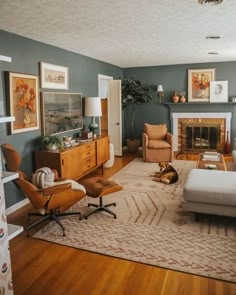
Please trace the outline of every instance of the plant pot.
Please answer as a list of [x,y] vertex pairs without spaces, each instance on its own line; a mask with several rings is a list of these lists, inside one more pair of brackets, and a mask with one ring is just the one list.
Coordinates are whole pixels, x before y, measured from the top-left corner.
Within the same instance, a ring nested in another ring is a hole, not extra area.
[[50,144],[46,146],[45,145],[46,150],[53,151],[57,150],[57,145],[55,144]]
[[140,145],[140,140],[138,139],[130,140],[132,139],[127,139],[127,142],[128,152],[132,153],[136,153],[137,152]]

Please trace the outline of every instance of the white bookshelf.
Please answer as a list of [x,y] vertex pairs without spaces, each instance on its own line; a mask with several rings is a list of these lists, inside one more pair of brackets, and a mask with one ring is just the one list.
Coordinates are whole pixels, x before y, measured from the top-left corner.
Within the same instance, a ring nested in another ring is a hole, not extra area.
[[14,172],[2,171],[2,176],[3,184],[4,184],[18,178],[19,176],[20,175],[16,172]]
[[12,62],[12,58],[8,56],[0,55],[0,61],[8,62]]
[[[10,240],[15,237],[22,232],[23,232],[23,227],[21,226],[11,224],[7,224],[8,230],[8,240]],[[1,171],[1,169],[0,168],[1,174],[1,179],[3,184],[5,184],[18,178],[19,176],[20,175],[16,172]],[[0,123],[14,122],[15,118],[14,116],[6,116],[0,115]],[[0,56],[0,61],[1,59],[1,54]]]
[[12,122],[16,119],[15,118],[14,116],[9,116],[7,117],[3,115],[0,115],[0,123],[3,123]]
[[24,230],[22,226],[10,224],[6,225],[8,226],[8,240],[10,240],[17,236],[18,235]]

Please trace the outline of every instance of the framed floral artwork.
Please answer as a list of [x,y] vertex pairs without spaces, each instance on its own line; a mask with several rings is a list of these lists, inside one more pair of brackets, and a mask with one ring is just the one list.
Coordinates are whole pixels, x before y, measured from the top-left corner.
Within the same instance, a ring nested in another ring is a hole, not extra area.
[[210,82],[215,80],[215,69],[194,69],[192,70],[188,70],[188,101],[191,102],[209,102],[210,100]]
[[40,126],[39,119],[39,98],[38,76],[26,74],[10,72],[7,72],[6,80],[7,82],[7,103],[8,111],[9,115],[15,117],[15,121],[9,123],[9,134],[15,134],[29,131],[38,130]]
[[40,65],[40,76],[41,88],[54,89],[64,89],[68,90],[69,76],[68,71],[68,67],[45,63],[46,62],[41,62]]

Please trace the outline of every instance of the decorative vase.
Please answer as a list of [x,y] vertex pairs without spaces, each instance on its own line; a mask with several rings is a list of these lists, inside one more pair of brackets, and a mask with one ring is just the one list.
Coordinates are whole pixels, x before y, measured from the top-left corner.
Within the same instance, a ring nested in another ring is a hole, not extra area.
[[179,102],[179,96],[177,95],[177,91],[175,91],[173,97],[172,98],[172,102],[177,103]]
[[231,148],[229,138],[229,131],[227,131],[227,134],[224,148],[224,152],[225,154],[229,154],[231,152]]
[[183,103],[187,102],[186,101],[186,98],[183,94],[180,98],[180,102]]

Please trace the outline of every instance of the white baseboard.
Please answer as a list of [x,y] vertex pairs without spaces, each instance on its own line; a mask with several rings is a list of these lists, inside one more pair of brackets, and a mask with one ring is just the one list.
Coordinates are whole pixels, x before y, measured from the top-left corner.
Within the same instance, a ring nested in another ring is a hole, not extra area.
[[6,209],[6,215],[8,215],[12,213],[21,208],[29,203],[29,201],[27,198],[21,201]]

